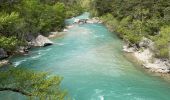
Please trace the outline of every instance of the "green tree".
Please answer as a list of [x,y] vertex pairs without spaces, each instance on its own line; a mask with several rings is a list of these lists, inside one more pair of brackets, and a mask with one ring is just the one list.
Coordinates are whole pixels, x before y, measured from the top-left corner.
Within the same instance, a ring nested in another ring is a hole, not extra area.
[[62,78],[58,76],[49,76],[47,73],[30,71],[25,69],[17,69],[11,68],[13,69],[10,69],[3,71],[0,72],[0,91],[10,91],[19,93],[33,99],[38,98],[42,100],[60,100],[64,100],[65,96],[66,96],[66,92],[60,89],[60,85]]

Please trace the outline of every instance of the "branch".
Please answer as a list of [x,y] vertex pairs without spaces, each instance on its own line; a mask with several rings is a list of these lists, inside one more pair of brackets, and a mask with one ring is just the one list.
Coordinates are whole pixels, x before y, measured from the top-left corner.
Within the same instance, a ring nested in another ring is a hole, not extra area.
[[0,91],[9,91],[16,92],[27,96],[31,96],[33,95],[22,90],[13,88],[0,88]]

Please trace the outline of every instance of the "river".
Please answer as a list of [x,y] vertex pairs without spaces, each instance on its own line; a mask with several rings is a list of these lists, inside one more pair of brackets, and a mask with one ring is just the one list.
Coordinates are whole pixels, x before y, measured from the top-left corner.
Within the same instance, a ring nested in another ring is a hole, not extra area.
[[[146,73],[138,68],[139,67],[130,62],[124,57],[122,49],[122,42],[115,34],[110,32],[104,25],[100,24],[85,24],[81,25],[76,25],[68,30],[68,32],[63,36],[51,40],[55,43],[54,45],[42,48],[35,48],[30,51],[30,55],[22,56],[14,56],[11,60],[15,65],[17,67],[22,67],[38,71],[46,71],[53,75],[59,75],[64,78],[62,82],[62,88],[67,90],[72,99],[73,100],[170,100],[170,84],[162,79],[158,77]],[[0,92],[0,100],[23,100],[26,98],[20,94],[9,92]],[[77,18],[88,18],[88,13],[83,14]],[[75,19],[70,19],[65,22],[70,23]]]

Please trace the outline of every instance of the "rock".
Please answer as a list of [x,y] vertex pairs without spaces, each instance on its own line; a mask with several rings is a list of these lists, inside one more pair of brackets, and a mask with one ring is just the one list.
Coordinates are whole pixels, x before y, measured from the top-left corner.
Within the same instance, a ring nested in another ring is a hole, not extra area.
[[154,55],[151,51],[151,50],[147,48],[148,49],[141,50],[143,51],[138,51],[134,52],[134,56],[140,61],[144,64],[141,64],[146,68],[151,70],[152,72],[165,73],[169,73],[170,71],[170,61],[168,59],[166,60],[155,58],[152,56]]
[[58,34],[60,33],[56,31],[57,32],[50,32],[50,36],[49,34],[48,38],[53,38],[54,37]]
[[91,24],[95,23],[91,20],[87,20],[87,23]]
[[130,43],[124,43],[123,50],[123,51],[128,53],[132,53],[136,51],[137,51],[137,49],[136,45],[130,45]]
[[9,62],[8,60],[1,60],[0,62],[0,66],[6,65],[10,63]]
[[67,27],[67,29],[69,29],[74,27],[74,25],[70,25],[65,27]]
[[80,19],[76,19],[75,18],[74,23],[79,23]]
[[104,23],[97,17],[93,17],[95,18],[89,19],[85,22],[92,24],[93,23]]
[[48,39],[48,38],[41,35],[39,35],[35,38],[37,39],[32,40],[29,44],[33,46],[40,47],[51,45],[54,43]]
[[149,50],[154,50],[155,49],[154,44],[155,43],[151,40],[147,38],[143,37],[139,44],[139,47],[142,48],[143,47],[151,49]]
[[28,49],[30,48],[27,46],[21,46],[17,48],[16,53],[21,54],[26,54],[30,51]]
[[[169,69],[163,70],[165,69],[158,69],[156,70],[155,71],[155,72],[162,73],[166,74],[164,73],[169,73],[170,71]],[[153,72],[154,72],[154,71],[153,70]]]
[[89,19],[75,19],[74,22],[74,24],[83,24],[87,23],[87,20]]
[[68,32],[68,30],[66,29],[64,29],[63,32]]
[[134,52],[134,54],[138,60],[139,60],[145,63],[150,63],[148,62],[152,60],[153,53],[148,49],[144,49],[144,50]]
[[135,52],[135,48],[131,47],[129,47],[126,45],[123,46],[123,51],[129,53],[131,53]]
[[8,57],[7,52],[2,48],[0,48],[0,59],[3,59]]
[[136,58],[139,62],[140,61],[143,66],[153,72],[162,73],[170,73],[170,60],[166,59],[161,59],[154,57],[154,55],[153,51],[155,51],[156,50],[155,45],[153,41],[147,38],[143,37],[139,44],[139,46],[137,46],[141,49],[132,49],[136,47],[134,45],[130,45],[128,42],[125,46],[124,44],[123,50],[126,52],[132,52],[132,53]]
[[96,23],[104,23],[97,17],[95,17],[91,19],[76,19],[74,20],[74,24],[83,24],[87,23],[91,24]]

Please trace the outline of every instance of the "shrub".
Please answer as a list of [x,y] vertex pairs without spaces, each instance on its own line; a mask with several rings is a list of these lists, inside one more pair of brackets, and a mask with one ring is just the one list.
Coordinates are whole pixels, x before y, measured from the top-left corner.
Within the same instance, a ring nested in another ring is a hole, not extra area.
[[0,36],[0,48],[4,48],[5,50],[10,51],[15,50],[18,44],[19,46],[20,42],[16,37],[12,36],[13,37],[7,37],[9,38],[2,36]]
[[62,78],[58,76],[49,76],[48,73],[40,72],[36,72],[25,69],[26,70],[22,69],[17,68],[17,69],[12,68],[0,72],[0,91],[10,91],[19,93],[28,97],[30,97],[31,100],[33,99],[44,100],[64,100],[65,95],[66,97],[66,92],[60,89],[60,85]]
[[169,50],[170,52],[169,48],[170,36],[170,27],[168,26],[164,26],[166,27],[162,27],[160,31],[160,34],[158,35],[154,38],[156,47],[157,49],[157,51],[155,51],[157,57],[164,58],[168,58],[169,56]]
[[24,23],[22,18],[20,18],[19,13],[15,12],[10,13],[10,14],[3,12],[1,12],[0,15],[0,31],[1,35],[9,36],[13,35],[11,36],[16,36],[20,34],[18,33],[23,33],[25,23],[24,25]]

